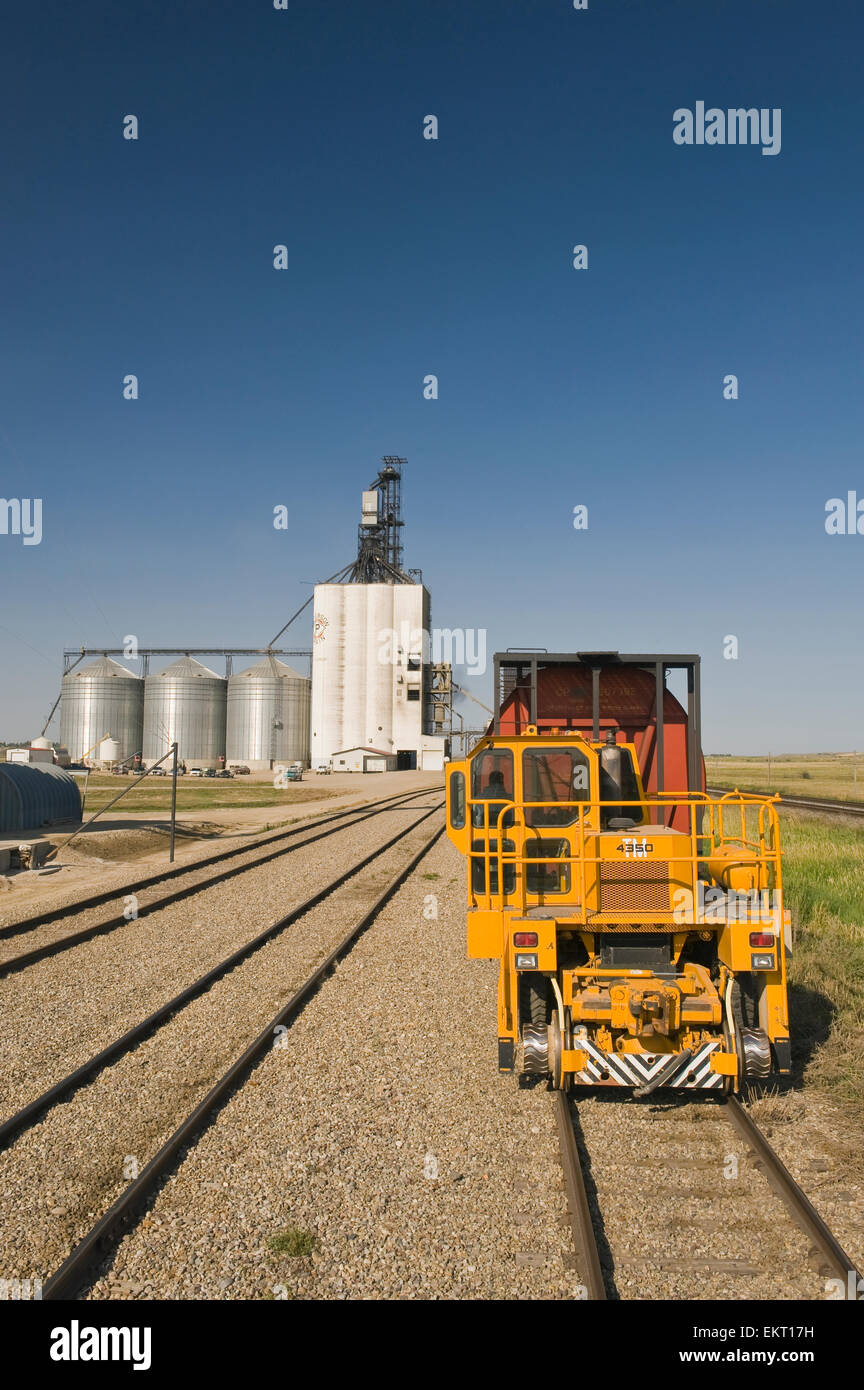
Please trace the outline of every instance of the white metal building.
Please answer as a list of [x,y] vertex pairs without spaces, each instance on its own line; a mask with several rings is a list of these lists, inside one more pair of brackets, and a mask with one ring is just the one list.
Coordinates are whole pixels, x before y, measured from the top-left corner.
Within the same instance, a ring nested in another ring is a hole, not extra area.
[[54,757],[53,749],[47,740],[36,740],[28,746],[19,748],[6,748],[6,761],[10,763],[35,764],[40,763],[53,765]]
[[444,737],[424,733],[427,685],[424,651],[428,651],[429,593],[423,585],[408,583],[330,583],[315,587],[311,708],[311,761],[313,766],[341,752],[370,749],[395,757],[398,769],[441,770],[444,757]]
[[437,735],[427,735],[423,734],[420,741],[421,745],[418,758],[418,767],[425,771],[443,771],[445,764],[445,740],[443,736]]
[[337,772],[380,772],[397,770],[397,759],[395,754],[390,754],[383,750],[366,747],[360,747],[354,749],[338,750],[332,754],[332,771]]

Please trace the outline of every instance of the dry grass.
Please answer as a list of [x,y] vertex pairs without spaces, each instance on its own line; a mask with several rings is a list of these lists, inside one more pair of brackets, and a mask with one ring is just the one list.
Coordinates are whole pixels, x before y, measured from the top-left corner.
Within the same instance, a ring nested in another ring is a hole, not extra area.
[[708,785],[758,792],[778,793],[827,800],[864,801],[864,754],[825,754],[799,755],[783,754],[770,757],[770,779],[767,755],[752,757],[705,757]]
[[[338,793],[308,783],[276,789],[266,780],[254,780],[247,777],[194,779],[187,777],[178,778],[177,811],[204,810],[227,810],[273,806],[281,807],[296,803],[327,799]],[[117,805],[118,813],[170,811],[171,799],[171,777],[153,779],[149,777],[128,792]],[[85,817],[102,808],[132,783],[133,778],[91,774],[87,786]],[[78,776],[79,787],[83,790],[84,778]]]
[[772,1088],[749,1100],[748,1108],[755,1121],[763,1128],[790,1121],[798,1116],[800,1108],[795,1093],[790,1091],[782,1091]]

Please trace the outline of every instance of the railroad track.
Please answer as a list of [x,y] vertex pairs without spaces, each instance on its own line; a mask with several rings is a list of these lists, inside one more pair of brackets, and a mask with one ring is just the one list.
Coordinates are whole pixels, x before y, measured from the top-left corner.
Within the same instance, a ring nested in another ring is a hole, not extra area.
[[[122,927],[147,915],[243,873],[334,835],[390,810],[397,809],[430,792],[427,788],[386,798],[367,807],[348,809],[240,847],[103,892],[0,929],[0,939],[8,939],[71,918],[108,902],[116,903],[167,880],[186,879],[181,885],[162,895],[138,904],[135,919],[116,912],[77,931],[69,932],[0,961],[0,978],[16,973],[31,965]],[[201,877],[201,870],[239,858],[243,860]],[[330,827],[317,834],[306,835],[322,826]],[[260,847],[266,852],[255,854]]]
[[[441,836],[444,828],[440,826],[393,876],[335,944],[267,1024],[216,1081],[113,1204],[75,1244],[70,1254],[43,1286],[43,1299],[73,1299],[93,1282],[123,1235],[136,1225],[166,1179],[212,1121],[233,1092],[247,1080],[257,1064],[277,1042],[284,1046],[284,1033],[339,961],[347,954]],[[442,808],[441,802],[315,894],[184,991],[7,1121],[0,1132],[7,1145],[34,1125],[63,1100],[158,1029],[188,1003],[331,894],[335,892]]]
[[[698,1208],[701,1191],[677,1190],[656,1247],[639,1230],[639,1259],[632,1260],[633,1250],[611,1234],[604,1217],[605,1201],[598,1195],[603,1183],[595,1174],[591,1148],[580,1131],[579,1107],[574,1108],[566,1091],[555,1095],[560,1150],[576,1264],[589,1301],[624,1297],[657,1297],[656,1291],[642,1294],[622,1291],[616,1282],[620,1271],[635,1267],[668,1270],[672,1277],[688,1276],[697,1283],[689,1295],[676,1288],[675,1297],[705,1297],[705,1283],[712,1278],[732,1279],[777,1278],[779,1267],[770,1263],[777,1246],[776,1205],[764,1190],[746,1198],[743,1227],[752,1238],[753,1258],[718,1258],[715,1251],[725,1234],[722,1215],[717,1214],[718,1193],[711,1193],[706,1215],[683,1209],[689,1203]],[[644,1212],[650,1220],[663,1218],[663,1190],[658,1174],[670,1164],[692,1165],[691,1171],[717,1174],[724,1156],[727,1163],[736,1155],[724,1153],[731,1130],[745,1148],[748,1162],[783,1205],[806,1245],[806,1261],[823,1277],[839,1278],[845,1290],[850,1271],[860,1278],[855,1266],[738,1098],[731,1097],[719,1103],[709,1100],[702,1109],[702,1119],[715,1120],[727,1133],[709,1135],[722,1141],[716,1157],[665,1159],[656,1155],[657,1134],[646,1133],[642,1162],[631,1166],[604,1158],[613,1171],[621,1168],[623,1181],[645,1196]],[[670,1252],[675,1240],[688,1230],[697,1231],[691,1257],[677,1260]],[[636,1107],[648,1116],[663,1110],[657,1104],[616,1102],[631,1113]],[[673,1102],[666,1113],[693,1114],[693,1102]],[[796,1265],[793,1276],[800,1279],[801,1269]]]
[[[808,799],[787,795],[781,792],[781,806],[785,807],[815,811],[830,815],[842,814],[860,817],[864,816],[864,804],[848,802],[833,802]],[[732,788],[707,788],[707,794],[711,796],[722,796],[735,789]],[[748,792],[747,789],[738,788],[749,795],[771,795],[767,792]]]
[[403,829],[314,893],[277,921],[271,924],[134,1026],[0,1124],[0,1150],[6,1147],[18,1136],[32,1127],[54,1106],[67,1099],[81,1086],[90,1082],[106,1067],[118,1060],[154,1033],[186,1006],[273,940],[388,851],[417,826],[434,814],[439,807],[432,807],[407,829]]

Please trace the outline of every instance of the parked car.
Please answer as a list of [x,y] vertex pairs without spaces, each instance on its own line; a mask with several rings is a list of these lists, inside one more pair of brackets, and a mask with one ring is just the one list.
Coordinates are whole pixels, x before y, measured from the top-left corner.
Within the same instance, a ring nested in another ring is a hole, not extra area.
[[163,777],[168,775],[164,766],[158,766],[149,770],[149,775],[159,777]]
[[332,770],[330,762],[320,762],[316,764],[315,769],[316,774],[330,774]]
[[128,775],[128,768],[124,766],[116,766],[111,769],[111,775]]
[[231,765],[231,771],[233,775],[250,775],[250,770],[248,766],[242,765]]
[[202,777],[203,775],[202,769],[195,767],[189,769],[189,775],[195,777]]
[[209,768],[203,770],[203,776],[206,778],[215,778],[217,774],[215,769]]
[[222,769],[217,771],[215,775],[220,778],[230,778],[234,775],[230,770],[226,769]]

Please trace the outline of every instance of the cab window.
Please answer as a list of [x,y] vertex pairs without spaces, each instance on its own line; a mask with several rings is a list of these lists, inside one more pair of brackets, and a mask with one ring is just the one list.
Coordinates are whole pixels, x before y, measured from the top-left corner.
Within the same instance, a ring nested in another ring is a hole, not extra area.
[[[514,799],[514,773],[513,756],[510,749],[493,747],[485,750],[473,759],[471,771],[471,794],[474,801],[488,801],[488,824],[491,830],[497,828],[497,818],[504,804]],[[485,824],[485,807],[481,804],[472,807],[472,826],[482,828]],[[511,810],[502,819],[503,826],[513,825],[513,814]]]
[[[498,837],[491,836],[488,840],[484,837],[472,840],[471,852],[471,885],[475,894],[496,894],[500,891],[498,865]],[[514,894],[516,887],[516,870],[515,863],[505,861],[503,867],[503,891],[505,895]],[[504,854],[515,854],[516,846],[513,840],[503,836],[501,843],[501,849]],[[490,853],[488,864],[488,882],[486,852],[488,846]]]
[[465,781],[464,774],[460,771],[452,773],[449,779],[448,786],[450,801],[449,807],[451,828],[458,830],[465,827]]
[[[523,802],[586,802],[590,800],[590,760],[581,750],[572,747],[527,750],[522,753]],[[567,826],[575,823],[581,813],[579,806],[525,806],[525,822],[527,826]]]

